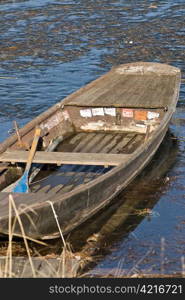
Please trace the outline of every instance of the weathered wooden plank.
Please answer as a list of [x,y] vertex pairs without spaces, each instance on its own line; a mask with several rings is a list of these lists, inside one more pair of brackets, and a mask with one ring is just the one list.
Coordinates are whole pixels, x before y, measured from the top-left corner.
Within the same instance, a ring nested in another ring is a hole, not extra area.
[[[137,92],[139,88],[141,88],[138,81],[138,76],[134,76],[130,77],[130,75],[126,75],[128,76],[122,76],[122,80],[117,81],[117,82],[112,89],[109,89],[108,85],[107,84],[107,89],[102,92],[93,99],[91,99],[91,105],[95,106],[98,104],[96,103],[101,103],[102,106],[113,106],[120,107],[121,105],[121,101],[123,104],[123,99],[128,95],[137,98],[136,90]],[[129,105],[130,98],[128,102],[127,100],[127,105]],[[131,95],[130,94],[131,91]]]
[[78,152],[87,151],[85,150],[84,149],[88,144],[89,142],[93,140],[93,139],[96,135],[96,133],[86,133],[86,136],[81,141],[73,150],[73,152]]
[[[47,177],[42,180],[31,184],[31,191],[38,193],[45,192],[45,193],[51,190],[53,194],[59,193],[63,193],[67,190],[64,188],[68,187],[67,189],[73,190],[75,187],[88,182],[92,180],[101,175],[101,173],[98,173],[90,171],[81,171],[80,169],[85,168],[85,166],[81,167],[80,165],[79,167],[79,172],[67,171],[65,172],[57,171],[52,175],[52,179]],[[95,167],[90,167],[89,170],[90,170]]]
[[110,124],[112,125],[106,124],[105,125],[103,121],[101,122],[90,122],[81,126],[81,130],[83,130],[87,132],[104,132],[109,133],[114,132],[115,134],[118,133],[135,133],[146,134],[146,131],[147,127],[139,127],[135,125],[131,125],[129,126]]
[[128,143],[132,143],[133,138],[137,135],[132,134],[128,134],[117,143],[115,145],[111,150],[111,153],[121,153],[123,151],[124,147],[128,145]]
[[[104,78],[104,80],[99,81],[98,84],[94,85],[93,86],[92,88],[88,89],[86,89],[86,92],[79,95],[79,98],[77,95],[76,100],[84,103],[85,102],[90,100],[91,104],[92,103],[96,100],[97,95],[102,95],[106,92],[112,88],[114,89],[114,87],[119,83],[117,82],[123,81],[123,77],[121,77],[118,73],[117,75],[116,73],[114,77],[107,76],[107,73]],[[126,80],[125,77],[124,80]]]
[[96,148],[96,145],[99,144],[104,137],[105,135],[105,133],[99,133],[97,134],[92,138],[88,144],[86,144],[83,150],[85,152],[89,152],[96,153],[96,150],[93,149]]
[[[113,166],[118,165],[125,161],[129,159],[129,155],[116,154],[94,153],[81,153],[59,152],[51,152],[37,151],[33,160],[34,163],[53,164],[58,164],[56,165],[65,164],[90,165],[102,165]],[[0,161],[15,163],[16,162],[23,163],[27,162],[28,155],[27,151],[8,151],[0,155]]]
[[[102,152],[107,153],[112,153],[112,151],[115,147],[118,144],[123,140],[123,136],[122,134],[118,134],[116,135],[115,135],[111,141],[110,142],[110,143],[105,146]],[[134,134],[129,134],[125,136],[124,135],[124,140],[126,144],[133,138]]]
[[[87,102],[92,104],[89,105],[97,106],[97,97],[99,97],[103,99],[103,97],[112,91],[115,93],[117,92],[117,88],[118,84],[122,86],[127,86],[127,84],[129,81],[129,76],[122,76],[122,78],[119,74],[115,74],[115,76],[113,77],[108,77],[102,81],[97,85],[90,89],[85,93],[79,96],[76,100],[84,103]],[[109,101],[108,104],[109,106]]]
[[[108,146],[108,149],[115,147],[120,143],[127,144],[128,140],[130,140],[130,136],[131,137],[135,136],[133,134],[117,133],[99,133],[101,132],[93,133],[88,132],[90,133],[85,133],[85,135],[81,136],[82,133],[77,133],[76,136],[75,140],[77,144],[76,146],[74,142],[71,143],[70,139],[65,142],[65,140],[61,145],[59,151],[64,152],[89,152],[96,153],[101,152],[103,153],[110,152],[106,150]],[[117,151],[113,152],[117,154]],[[73,136],[72,141],[74,140]],[[73,143],[72,147],[71,146]]]
[[135,150],[136,150],[138,146],[142,143],[143,139],[143,136],[141,135],[135,135],[131,140],[124,148],[123,150],[122,148],[122,153],[126,154],[130,154],[131,153]]
[[[73,152],[76,147],[81,145],[81,144],[87,136],[87,133],[81,132],[79,133],[78,133],[73,136],[68,138],[62,142],[59,146],[57,150],[59,152]],[[75,152],[77,152],[76,150]]]
[[178,73],[180,74],[179,70],[176,68],[165,66],[159,64],[139,63],[133,63],[125,67],[124,65],[113,69],[108,73],[92,83],[88,84],[85,89],[82,89],[68,97],[65,102],[65,105],[87,106],[118,107],[129,107],[162,108],[173,102],[174,89],[176,86],[176,80]]
[[104,146],[105,148],[107,144],[108,145],[114,136],[114,134],[104,134],[101,138],[101,140],[97,143],[94,145],[93,149],[89,150],[89,152],[99,153],[100,152],[104,152]]
[[85,132],[81,132],[77,134],[71,138],[69,138],[69,144],[75,144],[75,145],[85,138],[87,134]]

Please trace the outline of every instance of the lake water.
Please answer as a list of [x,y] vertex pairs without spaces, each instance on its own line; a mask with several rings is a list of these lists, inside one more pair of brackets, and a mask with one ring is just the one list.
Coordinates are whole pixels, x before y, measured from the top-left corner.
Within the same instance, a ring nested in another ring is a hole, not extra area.
[[150,166],[112,205],[94,220],[88,223],[88,232],[83,232],[83,238],[94,233],[105,236],[101,239],[97,253],[98,257],[91,273],[103,275],[118,268],[120,274],[131,274],[136,272],[177,273],[182,271],[185,252],[184,236],[185,232],[185,153],[185,82],[184,78],[185,60],[185,4],[183,0],[153,1],[137,0],[71,0],[61,1],[45,0],[15,1],[1,0],[0,6],[0,142],[7,138],[12,129],[14,119],[21,126],[75,90],[106,72],[113,66],[123,63],[138,61],[151,61],[171,64],[181,69],[183,78],[176,112],[170,125],[170,131],[164,146],[160,150]]

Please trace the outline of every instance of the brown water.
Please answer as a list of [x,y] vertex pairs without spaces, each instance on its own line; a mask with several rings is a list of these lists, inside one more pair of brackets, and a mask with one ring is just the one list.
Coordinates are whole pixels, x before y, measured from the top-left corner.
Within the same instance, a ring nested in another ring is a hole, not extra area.
[[[109,70],[112,66],[133,61],[151,61],[169,63],[182,69],[182,78],[185,78],[184,70],[185,62],[184,56],[185,50],[184,32],[185,4],[182,0],[167,1],[103,0],[83,0],[53,1],[49,0],[11,1],[5,0],[0,2],[0,63],[0,130],[0,142],[8,136],[14,119],[21,126],[75,90]],[[72,240],[75,248],[80,248],[88,237],[94,233],[100,233],[98,243],[94,246],[98,259],[91,272],[103,274],[117,268],[129,274],[143,270],[150,272],[172,273],[180,272],[185,251],[184,237],[185,229],[184,173],[185,169],[185,123],[184,119],[185,111],[185,86],[182,80],[180,96],[176,112],[170,126],[170,132],[175,138],[167,137],[167,146],[161,148],[151,165],[110,207],[88,223],[79,241],[79,231],[74,232]],[[146,212],[145,208],[151,209]]]

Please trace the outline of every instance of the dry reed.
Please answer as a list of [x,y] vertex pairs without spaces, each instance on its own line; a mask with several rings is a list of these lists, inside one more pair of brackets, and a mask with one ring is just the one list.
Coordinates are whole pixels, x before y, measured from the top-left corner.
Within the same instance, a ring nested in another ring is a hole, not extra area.
[[[50,201],[48,201],[51,207],[53,215],[55,219],[60,235],[63,245],[63,249],[61,255],[54,258],[55,262],[54,266],[47,260],[47,256],[43,256],[39,255],[39,253],[37,257],[32,257],[29,246],[28,241],[29,240],[45,246],[49,246],[45,243],[26,236],[25,232],[24,227],[21,220],[20,213],[26,213],[30,206],[27,206],[18,210],[12,195],[11,193],[9,196],[9,210],[8,233],[8,245],[7,247],[4,265],[1,260],[0,265],[0,276],[5,278],[9,277],[16,277],[20,271],[14,270],[15,273],[13,273],[13,267],[17,267],[19,260],[13,259],[13,252],[12,245],[14,236],[18,236],[23,238],[24,244],[26,251],[27,257],[17,257],[23,260],[19,262],[23,264],[23,268],[21,272],[18,277],[28,276],[29,273],[31,277],[35,278],[38,277],[49,277],[46,275],[50,275],[50,277],[76,277],[79,268],[81,263],[81,256],[73,254],[69,244],[66,243],[61,229],[55,209],[53,203]],[[21,234],[15,234],[14,231],[16,223],[17,221],[20,228]],[[37,261],[40,265],[44,265],[43,269],[38,266]],[[32,223],[28,214],[27,213],[28,220]],[[16,217],[13,220],[13,215]]]

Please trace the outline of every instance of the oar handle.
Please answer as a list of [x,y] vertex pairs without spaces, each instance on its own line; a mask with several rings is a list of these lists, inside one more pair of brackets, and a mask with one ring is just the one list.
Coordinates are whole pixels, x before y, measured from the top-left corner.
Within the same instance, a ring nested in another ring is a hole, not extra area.
[[30,169],[32,162],[34,156],[36,151],[37,146],[40,136],[41,132],[41,128],[37,127],[36,128],[33,141],[32,143],[31,150],[30,150],[26,166],[25,171],[28,171]]

